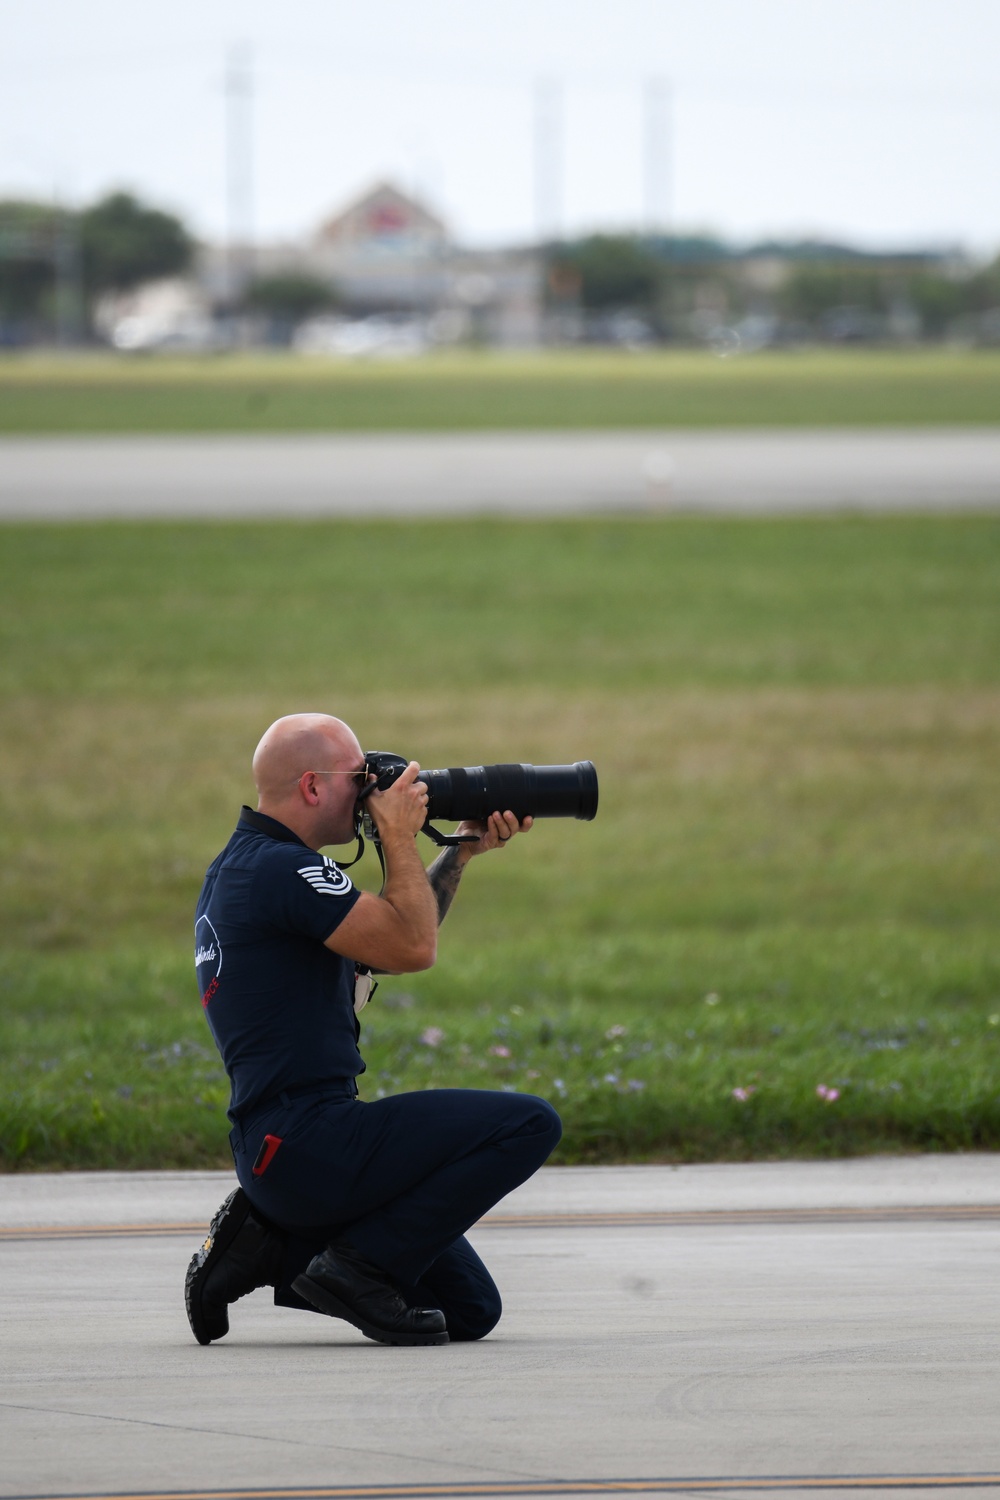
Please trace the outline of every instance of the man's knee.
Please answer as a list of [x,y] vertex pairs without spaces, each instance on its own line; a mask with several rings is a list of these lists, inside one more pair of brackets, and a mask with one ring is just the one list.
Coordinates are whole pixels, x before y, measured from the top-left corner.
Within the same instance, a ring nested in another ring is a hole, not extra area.
[[537,1096],[521,1095],[518,1100],[525,1109],[525,1116],[521,1123],[518,1134],[527,1134],[537,1139],[540,1147],[544,1147],[546,1157],[558,1145],[562,1134],[562,1122],[557,1112],[547,1100]]
[[554,1149],[560,1142],[563,1128],[561,1119],[554,1107],[547,1100],[538,1100],[542,1107],[545,1126],[550,1142],[550,1150]]

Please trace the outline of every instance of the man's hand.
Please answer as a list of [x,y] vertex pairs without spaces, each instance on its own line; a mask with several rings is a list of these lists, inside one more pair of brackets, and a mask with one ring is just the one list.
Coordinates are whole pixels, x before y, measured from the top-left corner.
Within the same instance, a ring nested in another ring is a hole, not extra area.
[[415,781],[421,767],[416,761],[411,761],[397,779],[384,790],[371,792],[365,799],[365,804],[379,833],[383,846],[397,838],[415,837],[425,823],[427,816],[428,790],[426,783]]
[[379,832],[386,863],[384,887],[380,897],[363,891],[354,906],[326,941],[326,946],[337,953],[385,973],[415,972],[432,967],[436,957],[437,921],[436,903],[414,839],[426,820],[428,790],[424,783],[415,781],[420,765],[412,760],[394,783],[382,791],[374,791],[365,799]]
[[510,810],[503,813],[495,812],[485,821],[464,821],[456,829],[456,834],[477,834],[477,842],[464,844],[458,847],[466,860],[476,855],[504,847],[516,833],[529,832],[534,822],[530,816],[519,822]]

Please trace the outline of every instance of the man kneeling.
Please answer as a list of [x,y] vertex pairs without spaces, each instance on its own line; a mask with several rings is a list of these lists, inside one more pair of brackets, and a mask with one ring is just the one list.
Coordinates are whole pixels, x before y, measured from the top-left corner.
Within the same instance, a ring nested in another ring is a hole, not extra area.
[[357,798],[370,779],[359,742],[346,723],[325,714],[297,714],[280,719],[264,733],[253,759],[258,808],[243,807],[234,835],[208,871],[196,913],[196,962],[204,1010],[231,1082],[231,1141],[239,1186],[219,1209],[186,1274],[185,1301],[194,1336],[205,1345],[229,1332],[229,1305],[261,1285],[274,1287],[276,1304],[338,1316],[381,1343],[416,1345],[482,1338],[502,1313],[498,1288],[464,1234],[492,1205],[538,1169],[560,1140],[557,1112],[539,1097],[475,1090],[429,1090],[362,1103],[355,1080],[363,1070],[357,1015],[371,987],[370,971],[400,973],[428,969],[436,959],[437,933],[470,858],[500,848],[532,824],[506,811],[458,828],[476,840],[447,848],[425,871],[414,840],[427,815],[427,790],[413,761],[387,789],[370,791],[365,804],[378,830],[387,872],[381,896],[362,892],[320,848],[350,842],[355,832]]

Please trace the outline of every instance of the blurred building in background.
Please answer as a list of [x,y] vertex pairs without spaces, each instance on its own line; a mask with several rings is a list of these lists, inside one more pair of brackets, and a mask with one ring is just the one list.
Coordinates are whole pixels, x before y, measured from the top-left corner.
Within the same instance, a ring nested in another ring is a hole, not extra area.
[[[423,203],[389,182],[380,182],[319,224],[314,234],[298,243],[263,244],[254,248],[252,273],[239,289],[243,307],[256,316],[256,341],[288,343],[305,352],[405,354],[440,344],[478,343],[511,347],[537,346],[542,337],[544,258],[537,249],[470,251],[456,244],[445,222]],[[209,295],[219,299],[230,274],[226,247],[205,246],[196,258],[196,277]],[[297,288],[302,304],[293,309]]]

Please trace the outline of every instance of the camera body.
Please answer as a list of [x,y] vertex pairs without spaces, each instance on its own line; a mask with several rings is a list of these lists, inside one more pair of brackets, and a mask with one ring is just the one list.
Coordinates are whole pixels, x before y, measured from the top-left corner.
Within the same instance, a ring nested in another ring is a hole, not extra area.
[[[512,811],[517,818],[566,817],[589,821],[595,818],[599,799],[596,767],[589,760],[566,765],[538,766],[522,763],[421,770],[416,778],[428,786],[428,818],[457,822],[465,820],[483,821],[493,812]],[[365,752],[367,770],[378,778],[369,789],[383,789],[393,783],[407,766],[407,759],[390,752]]]

